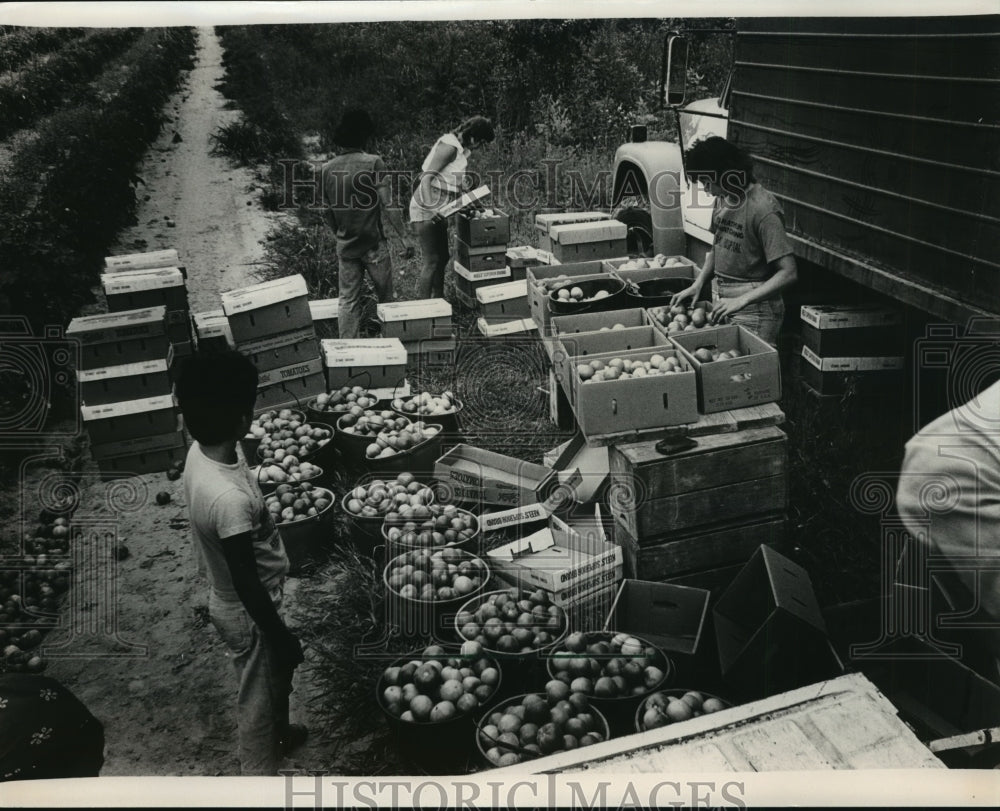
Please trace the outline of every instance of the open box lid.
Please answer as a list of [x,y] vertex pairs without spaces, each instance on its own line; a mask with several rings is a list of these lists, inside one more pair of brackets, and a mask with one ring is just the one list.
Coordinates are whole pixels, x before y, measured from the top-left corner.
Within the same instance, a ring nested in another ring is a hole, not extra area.
[[229,316],[309,295],[305,279],[300,273],[291,276],[280,278],[243,288],[222,293],[223,311]]
[[459,198],[451,203],[439,209],[438,214],[445,219],[485,199],[491,195],[491,190],[486,186],[481,186],[464,194]]

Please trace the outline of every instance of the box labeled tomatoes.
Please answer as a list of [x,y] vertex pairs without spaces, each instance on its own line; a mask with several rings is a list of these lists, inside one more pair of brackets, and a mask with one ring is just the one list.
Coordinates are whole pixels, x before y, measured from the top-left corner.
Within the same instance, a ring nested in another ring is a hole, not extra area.
[[398,386],[405,379],[408,351],[398,338],[382,338],[361,340],[339,339],[326,339],[320,342],[324,359],[328,386],[331,391],[346,385],[359,385],[367,389]]
[[320,359],[317,339],[313,326],[309,326],[281,334],[267,336],[237,344],[236,348],[249,357],[261,374],[287,366],[309,362]]
[[323,374],[323,361],[318,357],[281,367],[260,372],[258,380],[258,389],[270,386],[293,379]]
[[568,523],[553,514],[549,527],[488,552],[487,557],[491,569],[506,579],[525,587],[539,587],[554,594],[561,594],[568,600],[605,586],[621,577],[622,549],[608,540],[599,505],[595,505],[593,518],[573,519]]

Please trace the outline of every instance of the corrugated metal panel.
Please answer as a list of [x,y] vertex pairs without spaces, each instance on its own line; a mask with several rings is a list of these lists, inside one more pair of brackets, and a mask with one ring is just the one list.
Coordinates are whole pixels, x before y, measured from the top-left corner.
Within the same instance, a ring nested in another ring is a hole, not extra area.
[[806,242],[884,268],[899,279],[898,297],[907,301],[907,283],[946,292],[973,311],[1000,312],[1000,96],[1000,17],[975,18],[761,19],[742,21],[737,41],[729,135],[756,157],[759,180],[784,201],[789,229]]

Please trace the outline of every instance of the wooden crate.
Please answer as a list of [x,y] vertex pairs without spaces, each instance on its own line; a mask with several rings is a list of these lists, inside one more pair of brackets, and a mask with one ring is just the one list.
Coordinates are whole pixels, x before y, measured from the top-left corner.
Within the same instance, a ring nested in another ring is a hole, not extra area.
[[702,526],[680,532],[667,533],[640,542],[633,537],[618,523],[614,523],[614,540],[622,547],[626,576],[661,582],[680,576],[745,563],[762,543],[779,547],[785,542],[786,518],[783,512],[755,515],[747,520]]
[[787,507],[787,436],[776,426],[698,437],[694,448],[665,456],[656,450],[654,441],[612,445],[609,450],[609,468],[614,496],[610,508],[616,522],[639,544],[661,538],[666,533],[742,519],[763,513],[784,511]]

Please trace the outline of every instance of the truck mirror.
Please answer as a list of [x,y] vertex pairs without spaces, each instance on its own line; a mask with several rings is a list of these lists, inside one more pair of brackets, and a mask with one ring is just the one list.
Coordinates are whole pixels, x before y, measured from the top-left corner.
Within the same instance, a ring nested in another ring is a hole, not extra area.
[[674,107],[682,105],[685,100],[688,51],[688,42],[687,38],[671,31],[666,37],[663,54],[663,67],[661,75],[661,103]]

